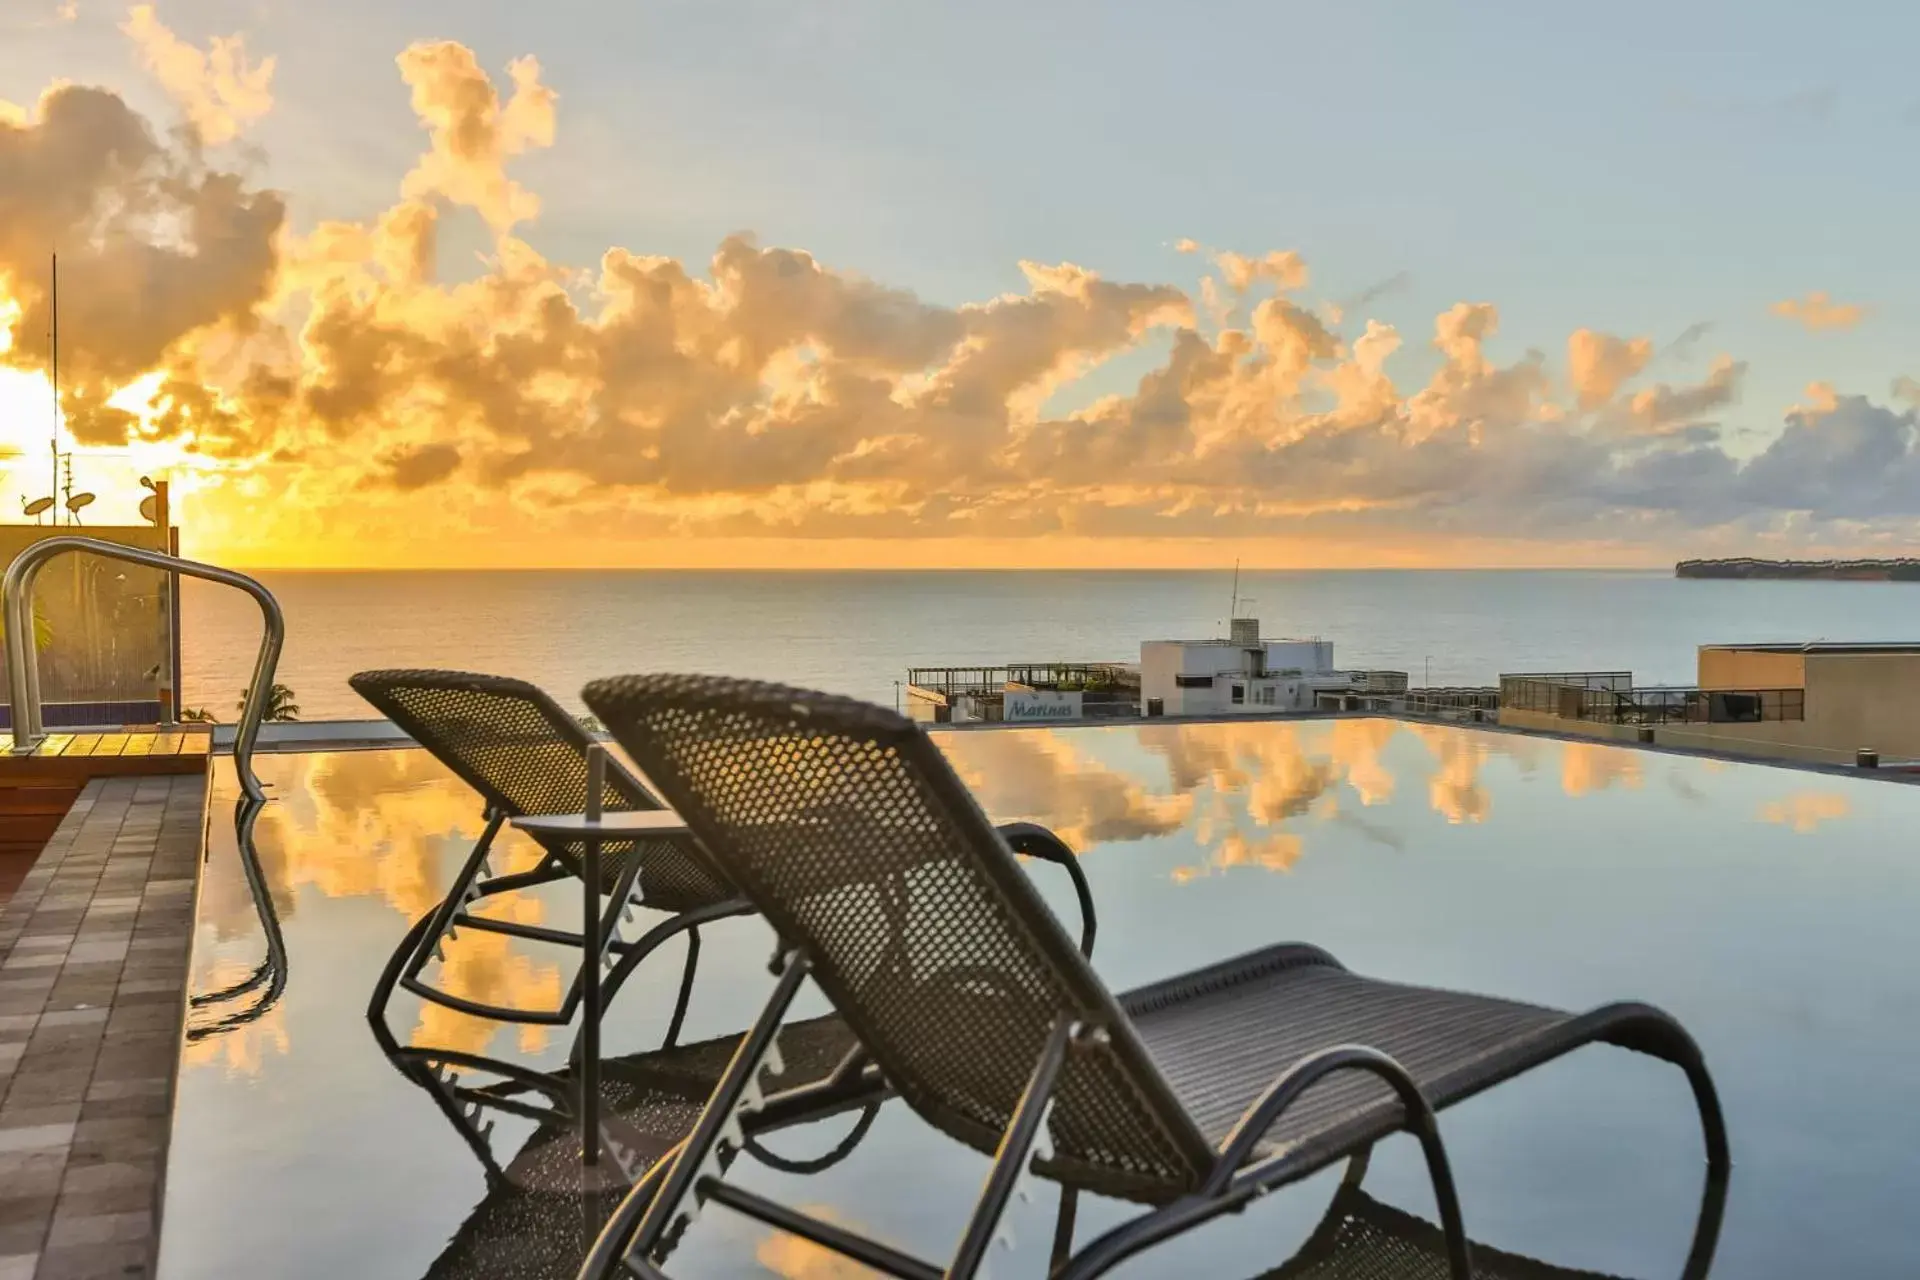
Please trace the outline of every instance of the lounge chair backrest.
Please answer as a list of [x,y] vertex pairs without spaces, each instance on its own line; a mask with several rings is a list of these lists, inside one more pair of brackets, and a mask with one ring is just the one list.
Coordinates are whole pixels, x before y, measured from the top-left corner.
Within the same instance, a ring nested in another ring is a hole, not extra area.
[[[366,670],[349,678],[351,687],[506,816],[579,812],[586,798],[588,733],[544,689],[515,679],[456,670]],[[641,879],[646,898],[672,910],[733,896],[710,871],[674,845],[648,841]],[[652,810],[661,805],[616,759],[608,758],[601,803],[605,811]],[[634,846],[608,846],[604,865],[613,872]],[[573,865],[579,852],[570,846],[555,846],[552,851]]]
[[1117,1194],[1192,1185],[1210,1161],[1209,1148],[1154,1066],[1128,1022],[940,752],[911,721],[867,703],[775,685],[715,677],[652,675],[593,682],[583,697],[696,834],[710,857],[787,941],[804,949],[819,984],[865,1043],[891,1086],[927,1121],[984,1152],[994,1151],[1057,1019],[1066,1015],[1106,1034],[1069,1054],[1050,1119],[1058,1163],[1093,1173]]

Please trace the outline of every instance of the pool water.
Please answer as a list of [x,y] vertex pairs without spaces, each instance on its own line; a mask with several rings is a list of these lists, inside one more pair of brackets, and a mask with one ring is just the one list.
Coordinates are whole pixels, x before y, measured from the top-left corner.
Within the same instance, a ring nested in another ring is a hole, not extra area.
[[[1096,969],[1117,990],[1284,939],[1317,942],[1358,972],[1578,1009],[1622,998],[1652,1001],[1682,1019],[1703,1047],[1725,1104],[1736,1160],[1716,1276],[1908,1275],[1920,1270],[1920,1113],[1899,1103],[1920,1043],[1920,975],[1909,946],[1920,905],[1920,789],[1884,781],[1378,718],[950,732],[936,738],[994,819],[1042,821],[1082,853],[1100,913]],[[438,902],[483,822],[478,798],[423,752],[410,749],[277,755],[258,761],[272,796],[254,831],[259,860],[286,943],[286,988],[259,1017],[188,1045],[183,1055],[162,1220],[162,1277],[568,1275],[608,1206],[587,1196],[542,1200],[495,1181],[428,1096],[386,1061],[365,1021],[374,979],[410,922]],[[1490,1246],[1606,1275],[1677,1275],[1697,1211],[1703,1164],[1694,1106],[1678,1070],[1620,1050],[1596,1046],[1518,1079],[1441,1116],[1471,1236]],[[892,1103],[844,1161],[807,1177],[737,1161],[729,1177],[936,1259],[949,1254],[988,1165]],[[1328,1173],[1141,1256],[1122,1275],[1252,1275],[1284,1262],[1324,1212],[1337,1175]],[[228,987],[259,963],[265,942],[228,822],[237,787],[227,765],[217,774],[194,957],[194,990]],[[684,1043],[739,1031],[769,992],[770,931],[749,917],[708,927]],[[667,1264],[674,1276],[769,1274],[828,1280],[865,1273],[811,1246],[711,1208]],[[438,973],[450,990],[507,1004],[552,1005],[573,973],[563,951],[464,931]],[[387,1017],[400,1040],[555,1065],[571,1043],[566,1030],[497,1025],[400,996]],[[605,1054],[643,1053],[661,1037],[681,972],[677,945],[642,968],[609,1015]],[[1367,1191],[1411,1212],[1433,1216],[1418,1148],[1401,1136],[1376,1150]],[[1042,1274],[1054,1213],[1049,1190],[1014,1212],[1015,1249],[996,1275]],[[519,920],[571,927],[580,897],[570,881],[502,905]],[[849,1126],[844,1118],[767,1140],[797,1157],[832,1148]],[[1058,869],[1032,864],[1034,879],[1077,934],[1073,897]],[[1128,1214],[1126,1206],[1082,1199],[1079,1240]],[[494,1132],[503,1166],[531,1136],[525,1123]],[[508,1247],[539,1231],[539,1250]],[[815,995],[795,1019],[826,1011]]]

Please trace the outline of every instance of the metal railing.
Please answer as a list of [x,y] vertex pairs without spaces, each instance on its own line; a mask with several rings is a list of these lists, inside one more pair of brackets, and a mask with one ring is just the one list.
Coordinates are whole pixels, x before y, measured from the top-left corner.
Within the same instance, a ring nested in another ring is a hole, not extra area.
[[1703,689],[1692,687],[1641,687],[1612,683],[1610,676],[1502,676],[1499,701],[1501,709],[1544,713],[1564,719],[1635,725],[1751,723],[1805,719],[1805,692],[1798,688],[1742,689]]
[[163,553],[76,535],[59,535],[31,544],[16,557],[0,584],[0,614],[5,624],[8,691],[14,754],[30,753],[44,737],[37,656],[31,617],[32,590],[40,570],[51,558],[66,552],[82,552],[231,586],[248,594],[260,605],[263,616],[263,634],[247,699],[238,721],[233,746],[234,767],[247,798],[264,800],[264,791],[252,767],[252,754],[269,699],[285,633],[284,616],[276,599],[262,584],[243,574]]

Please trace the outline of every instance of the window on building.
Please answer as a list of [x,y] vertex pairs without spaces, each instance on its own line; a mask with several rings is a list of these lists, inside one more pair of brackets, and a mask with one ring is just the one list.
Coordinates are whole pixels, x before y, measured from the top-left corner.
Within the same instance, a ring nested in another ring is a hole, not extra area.
[[1274,686],[1265,686],[1259,690],[1259,700],[1261,704],[1271,706],[1276,704],[1275,690]]
[[1238,684],[1231,685],[1231,702],[1234,704],[1242,704],[1245,700],[1245,686]]
[[1204,675],[1176,675],[1174,681],[1176,688],[1211,688],[1213,683],[1213,677]]

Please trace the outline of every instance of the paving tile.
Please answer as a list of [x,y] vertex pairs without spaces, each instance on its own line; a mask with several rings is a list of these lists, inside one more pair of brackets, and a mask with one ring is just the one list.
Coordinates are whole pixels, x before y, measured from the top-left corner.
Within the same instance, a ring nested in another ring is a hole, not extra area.
[[0,1131],[7,1129],[39,1128],[43,1126],[76,1123],[80,1118],[81,1104],[74,1102],[37,1105],[14,1105],[10,1103],[0,1107]]
[[56,1195],[63,1189],[67,1158],[64,1147],[44,1150],[11,1153],[0,1156],[0,1184],[10,1196]]
[[74,1121],[9,1128],[0,1125],[0,1154],[64,1148],[72,1143],[76,1137],[78,1126]]
[[39,1259],[36,1280],[125,1280],[147,1274],[152,1248],[149,1242],[130,1242],[101,1245],[83,1245],[47,1250]]
[[157,1180],[157,1168],[153,1162],[109,1160],[90,1164],[66,1163],[61,1188],[63,1194],[88,1194],[118,1188],[136,1188],[149,1195]]
[[73,1213],[63,1203],[53,1220],[47,1243],[49,1251],[71,1246],[113,1244],[144,1240],[151,1236],[152,1214],[147,1210],[101,1213]]
[[104,1102],[133,1097],[168,1097],[171,1093],[171,1079],[166,1077],[119,1080],[96,1080],[91,1083],[85,1095],[88,1102]]
[[38,1253],[0,1255],[0,1280],[34,1280],[39,1257]]

